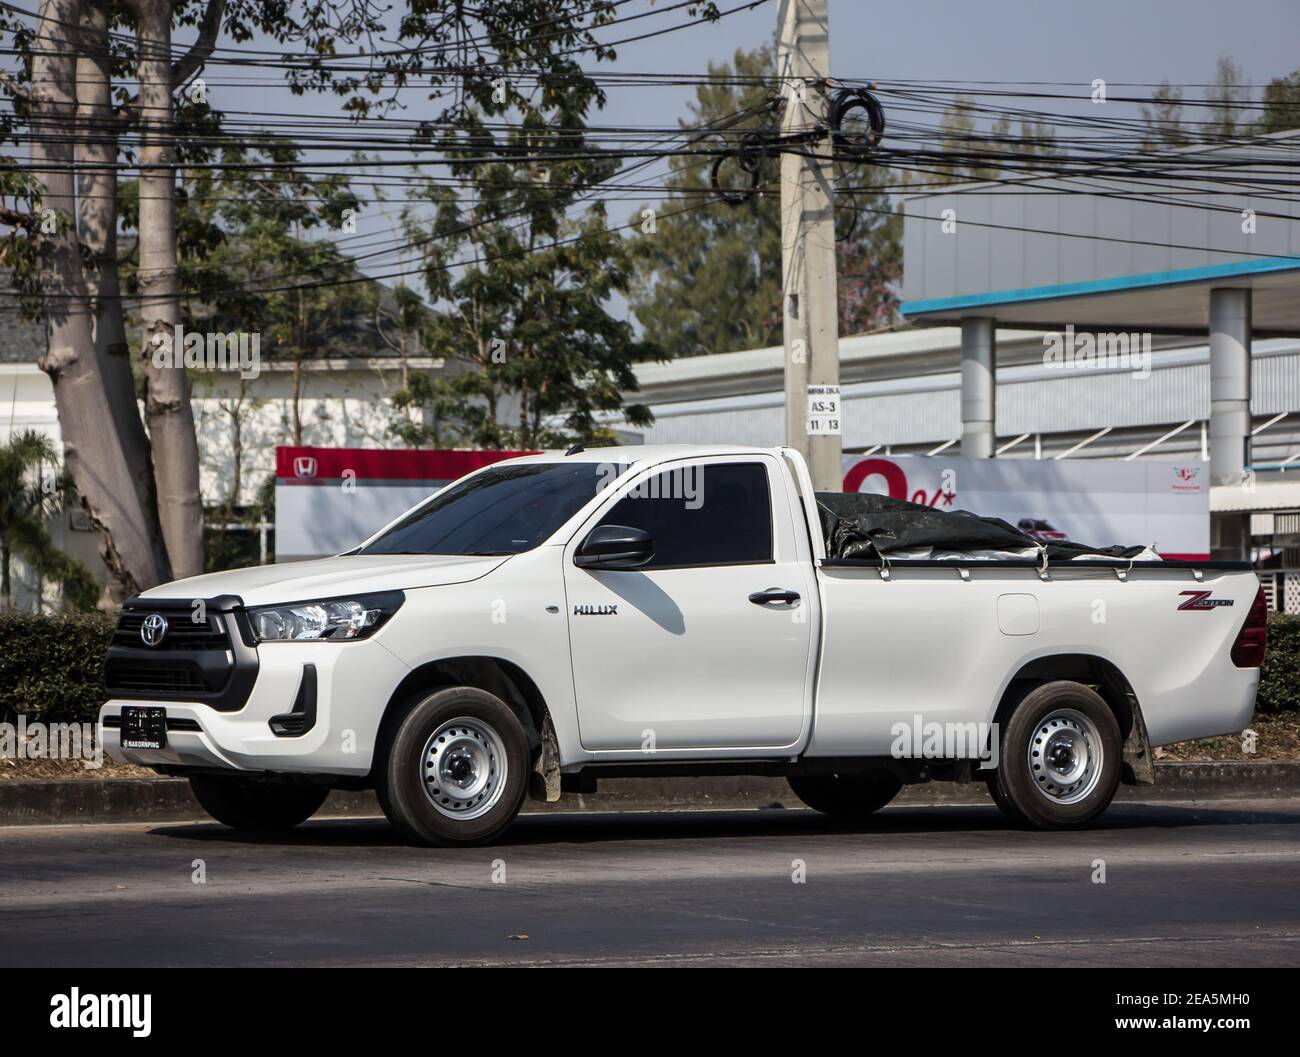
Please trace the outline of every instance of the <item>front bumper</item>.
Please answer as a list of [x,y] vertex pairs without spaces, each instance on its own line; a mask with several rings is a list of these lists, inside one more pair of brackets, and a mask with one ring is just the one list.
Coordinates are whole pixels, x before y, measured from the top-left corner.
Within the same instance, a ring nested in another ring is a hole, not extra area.
[[[101,707],[100,718],[104,749],[113,760],[149,767],[218,768],[250,772],[305,773],[359,776],[369,773],[380,719],[393,691],[410,669],[375,638],[352,642],[299,642],[265,643],[253,648],[257,668],[243,704],[233,712],[208,701],[120,693]],[[161,750],[122,748],[119,728],[123,705],[163,706],[167,714],[167,746]],[[314,720],[308,725],[284,720],[304,704],[306,683],[315,678]],[[293,731],[309,725],[301,734]]]

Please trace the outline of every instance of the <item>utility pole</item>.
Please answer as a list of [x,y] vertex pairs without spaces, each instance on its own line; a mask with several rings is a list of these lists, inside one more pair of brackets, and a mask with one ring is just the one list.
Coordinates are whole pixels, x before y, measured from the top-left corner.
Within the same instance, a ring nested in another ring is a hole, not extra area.
[[[816,490],[842,490],[842,430],[839,379],[836,254],[834,225],[833,142],[828,130],[780,155],[784,339],[785,443],[805,455]],[[827,130],[829,57],[827,0],[779,0],[778,66],[785,103],[782,120],[782,139],[805,137],[817,128]]]

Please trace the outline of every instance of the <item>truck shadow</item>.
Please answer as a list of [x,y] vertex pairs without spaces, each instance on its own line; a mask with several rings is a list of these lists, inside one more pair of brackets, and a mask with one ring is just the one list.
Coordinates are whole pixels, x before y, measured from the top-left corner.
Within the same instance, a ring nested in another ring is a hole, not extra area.
[[[1300,825],[1300,810],[1212,807],[1184,804],[1115,804],[1092,828],[1067,832],[1039,832],[1012,828],[993,806],[911,806],[888,808],[861,823],[845,823],[805,809],[771,809],[727,811],[699,810],[672,812],[556,812],[522,815],[491,847],[614,842],[841,835],[886,837],[1003,832],[1013,843],[1094,840],[1102,834],[1217,826]],[[312,820],[287,832],[255,833],[235,831],[215,823],[169,824],[148,831],[151,835],[184,841],[293,847],[411,847],[381,818],[327,818]],[[474,849],[420,849],[431,854],[457,854]]]

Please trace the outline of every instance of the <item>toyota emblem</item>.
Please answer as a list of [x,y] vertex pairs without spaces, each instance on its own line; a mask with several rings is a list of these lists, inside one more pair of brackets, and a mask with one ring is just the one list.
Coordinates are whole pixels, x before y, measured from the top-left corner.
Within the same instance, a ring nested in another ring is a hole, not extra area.
[[168,629],[168,622],[164,616],[158,613],[152,613],[143,620],[140,630],[140,635],[143,642],[146,646],[155,647],[161,643]]

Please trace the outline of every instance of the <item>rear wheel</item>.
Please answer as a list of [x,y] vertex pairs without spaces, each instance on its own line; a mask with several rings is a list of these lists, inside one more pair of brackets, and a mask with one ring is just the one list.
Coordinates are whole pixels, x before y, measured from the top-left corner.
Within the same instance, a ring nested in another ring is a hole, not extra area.
[[1034,688],[1018,703],[1003,731],[998,768],[988,784],[994,801],[1007,817],[1019,824],[1042,829],[1066,829],[1084,826],[1108,807],[1119,785],[1122,743],[1118,722],[1106,703],[1093,689],[1073,681],[1055,681]]
[[196,799],[206,812],[217,821],[236,829],[247,830],[284,830],[294,827],[312,816],[322,805],[329,793],[328,788],[318,786],[269,782],[246,778],[209,775],[190,776],[191,789]]
[[888,770],[878,769],[868,771],[839,774],[792,776],[787,780],[795,795],[808,807],[834,817],[860,819],[871,815],[891,802],[901,790],[903,783]]
[[514,820],[526,795],[529,766],[528,741],[522,726],[512,710],[496,696],[476,688],[453,687],[428,695],[408,710],[391,736],[386,753],[376,769],[377,797],[391,823],[407,838],[427,845],[466,845],[490,842]]

